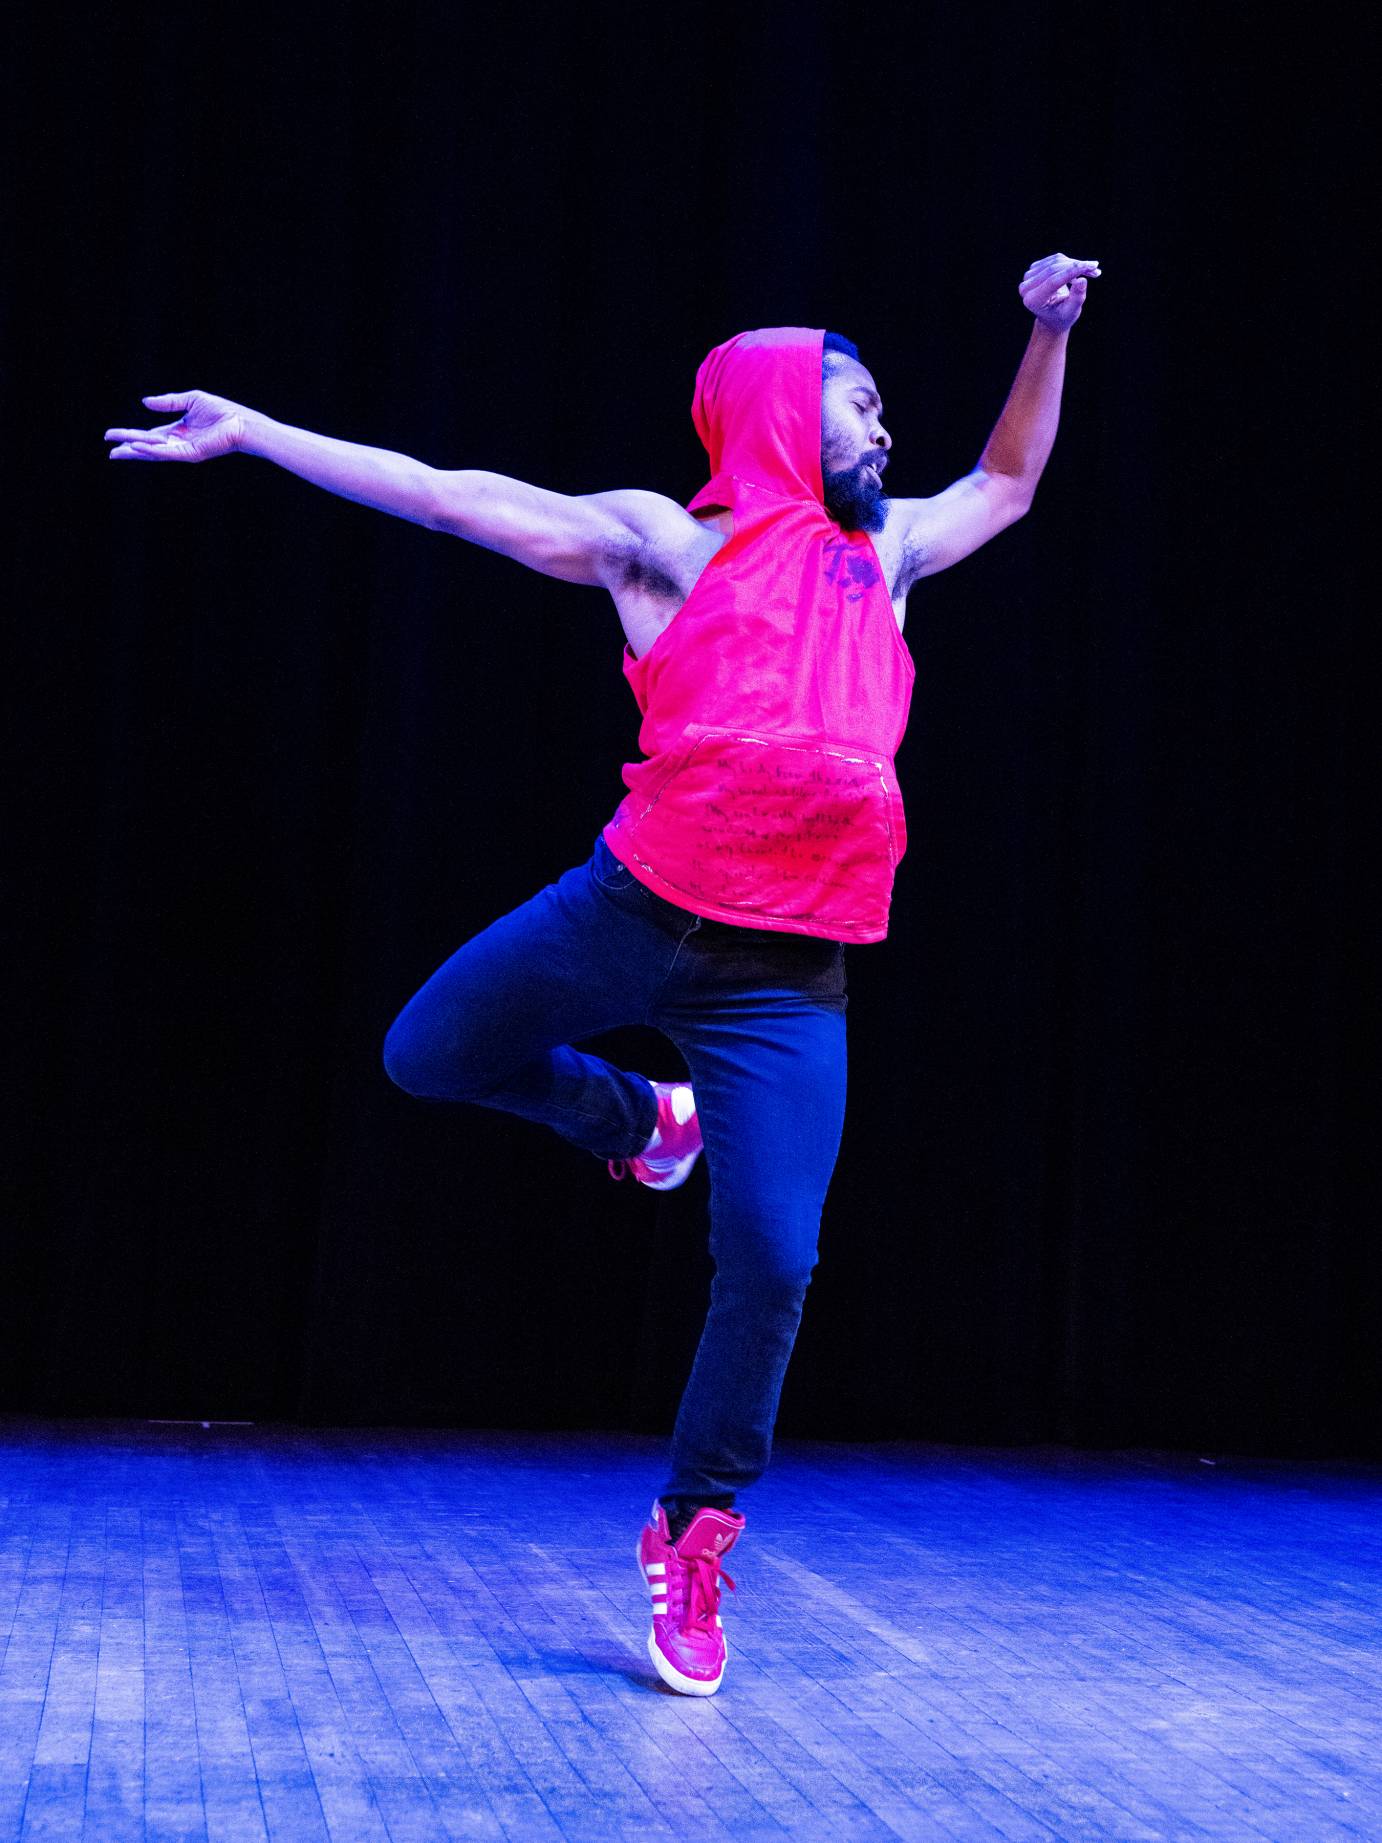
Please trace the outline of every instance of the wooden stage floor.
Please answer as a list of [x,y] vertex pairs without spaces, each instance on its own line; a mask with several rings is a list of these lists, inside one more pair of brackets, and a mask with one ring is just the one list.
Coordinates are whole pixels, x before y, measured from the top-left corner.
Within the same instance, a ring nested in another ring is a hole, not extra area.
[[1293,1843],[1382,1838],[1382,1467],[1036,1449],[782,1444],[771,1472],[743,1502],[748,1527],[730,1563],[740,1591],[724,1596],[731,1666],[717,1698],[685,1699],[661,1688],[647,1663],[645,1597],[632,1552],[660,1475],[662,1443],[634,1437],[7,1419],[0,1424],[0,1838],[314,1839],[723,1840],[1222,1839]]

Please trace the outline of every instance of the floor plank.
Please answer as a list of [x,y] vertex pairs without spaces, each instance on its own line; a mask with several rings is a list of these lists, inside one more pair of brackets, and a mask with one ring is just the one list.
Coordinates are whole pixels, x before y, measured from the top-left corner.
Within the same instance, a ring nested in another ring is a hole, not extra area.
[[1355,1843],[1382,1838],[1382,1468],[1140,1453],[786,1444],[751,1497],[725,1608],[731,1668],[716,1699],[679,1698],[656,1682],[643,1650],[647,1615],[632,1548],[662,1463],[659,1443],[639,1438],[0,1419],[0,1838],[193,1839],[217,1843],[433,1843],[612,1843],[696,1836],[706,1842],[1193,1843]]

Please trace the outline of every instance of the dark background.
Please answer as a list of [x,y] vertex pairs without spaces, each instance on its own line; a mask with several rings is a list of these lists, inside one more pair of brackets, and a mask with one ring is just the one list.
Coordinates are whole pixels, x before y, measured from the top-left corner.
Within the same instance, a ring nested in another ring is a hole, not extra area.
[[[932,493],[974,464],[1030,329],[1015,288],[1027,263],[1057,248],[1104,263],[1072,345],[1062,430],[1030,519],[910,598],[916,693],[898,765],[911,827],[886,943],[848,950],[851,1100],[780,1430],[805,1435],[1163,1445],[1316,1455],[1379,1452],[1378,1247],[1361,1079],[1363,681],[1354,641],[1356,452],[1354,50],[1313,16],[1271,40],[1252,9],[833,9],[811,4],[715,12],[296,6],[275,24],[247,9],[90,9],[9,40],[7,295],[9,877],[0,1407],[21,1412],[665,1429],[704,1311],[706,1170],[662,1200],[518,1118],[413,1101],[384,1076],[380,1048],[393,1015],[454,947],[590,853],[638,734],[611,602],[238,458],[195,469],[109,465],[102,430],[141,419],[141,394],[200,386],[324,432],[573,491],[640,485],[686,500],[706,477],[688,406],[703,352],[744,326],[824,324],[856,339],[888,403],[894,493]],[[685,1072],[665,1039],[634,1027],[588,1045],[660,1078]]]

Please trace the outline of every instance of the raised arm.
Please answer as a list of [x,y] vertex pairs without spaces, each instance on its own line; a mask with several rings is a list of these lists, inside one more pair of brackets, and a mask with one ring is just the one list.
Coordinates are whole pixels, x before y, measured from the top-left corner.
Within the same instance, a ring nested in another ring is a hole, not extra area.
[[1058,425],[1068,336],[1083,307],[1089,279],[1100,274],[1098,261],[1077,261],[1058,253],[1029,267],[1018,291],[1036,321],[1006,404],[974,469],[938,494],[927,498],[892,500],[888,517],[899,516],[904,586],[962,560],[1027,511],[1053,445]]
[[498,474],[472,470],[442,471],[403,454],[356,444],[280,423],[237,403],[198,390],[143,398],[152,411],[177,412],[177,420],[148,430],[113,428],[106,431],[111,460],[200,462],[232,453],[258,455],[340,496],[501,552],[538,571],[573,582],[613,587],[627,575],[651,536],[671,519],[687,519],[676,503],[654,493],[628,489],[581,496],[560,495]]

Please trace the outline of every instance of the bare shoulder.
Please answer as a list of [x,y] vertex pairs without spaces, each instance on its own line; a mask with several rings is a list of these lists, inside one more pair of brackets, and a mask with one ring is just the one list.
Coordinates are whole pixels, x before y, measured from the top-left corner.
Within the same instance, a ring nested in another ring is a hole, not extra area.
[[625,488],[588,495],[589,499],[610,515],[643,545],[655,551],[693,542],[701,527],[697,520],[675,500],[650,490]]
[[679,602],[724,539],[703,516],[694,516],[676,501],[658,493],[637,489],[621,489],[590,497],[600,502],[602,512],[614,519],[625,540],[618,546],[606,585],[613,591]]
[[1025,514],[1031,504],[1031,493],[1013,478],[977,467],[935,495],[924,498],[891,500],[884,536],[890,551],[887,559],[880,544],[880,560],[889,568],[895,594],[904,595],[918,579],[948,568],[962,560]]
[[604,582],[614,599],[627,639],[635,657],[641,657],[682,606],[710,560],[727,540],[726,518],[707,512],[693,516],[676,502],[654,493],[631,489],[602,496],[630,539]]

